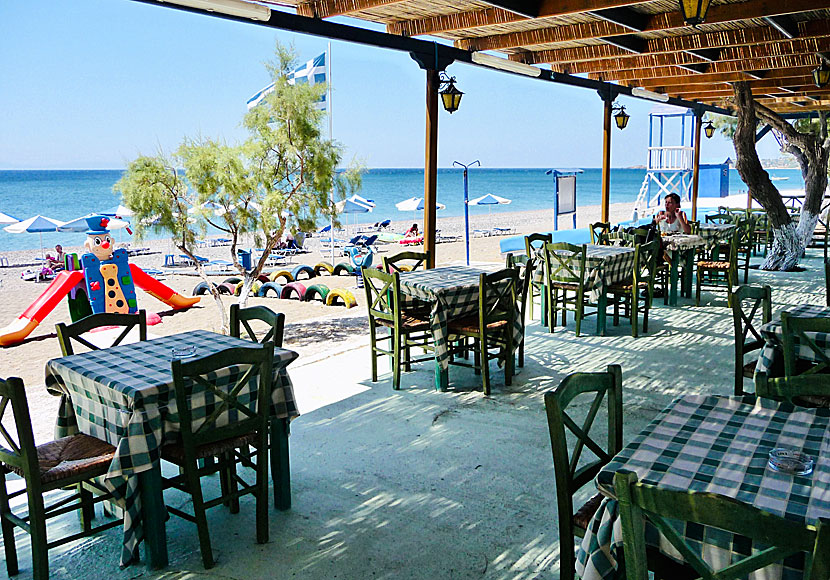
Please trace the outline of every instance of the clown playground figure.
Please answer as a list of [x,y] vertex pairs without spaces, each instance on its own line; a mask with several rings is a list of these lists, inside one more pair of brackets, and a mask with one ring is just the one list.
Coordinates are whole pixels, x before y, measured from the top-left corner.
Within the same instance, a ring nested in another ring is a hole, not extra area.
[[112,238],[107,227],[110,219],[105,216],[97,215],[86,218],[88,226],[87,237],[84,246],[88,253],[82,256],[81,261],[85,276],[88,299],[93,313],[137,313],[137,303],[134,285],[129,265],[127,252],[123,249],[115,250]]

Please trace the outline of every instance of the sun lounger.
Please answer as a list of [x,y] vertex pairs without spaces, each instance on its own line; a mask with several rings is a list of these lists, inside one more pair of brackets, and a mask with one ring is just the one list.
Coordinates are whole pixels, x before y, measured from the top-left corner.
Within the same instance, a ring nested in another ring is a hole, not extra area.
[[233,262],[226,260],[211,260],[205,264],[209,267],[213,267],[221,271],[227,271],[231,270],[233,266]]

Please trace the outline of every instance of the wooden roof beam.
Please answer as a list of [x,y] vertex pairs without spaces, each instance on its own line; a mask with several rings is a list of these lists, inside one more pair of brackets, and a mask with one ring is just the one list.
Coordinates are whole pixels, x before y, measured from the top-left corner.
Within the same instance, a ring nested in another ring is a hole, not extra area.
[[626,7],[608,8],[601,10],[592,11],[589,13],[596,17],[629,29],[636,32],[643,32],[648,25],[649,19],[648,15],[640,13]]
[[393,4],[398,3],[405,0],[314,0],[309,2],[302,2],[296,6],[296,14],[303,16],[317,18],[324,18],[347,14]]
[[[631,34],[631,28],[607,21],[576,24],[546,28],[546,22],[539,21],[540,28],[526,31],[455,40],[456,47],[473,51],[506,49],[541,44],[596,39],[609,36]],[[748,0],[742,3],[710,6],[705,23],[710,24],[761,18],[768,16],[779,16],[806,11],[830,8],[830,0],[784,0],[777,2],[766,0]],[[388,32],[407,35],[424,34],[435,34],[457,30],[457,20],[435,18],[429,19],[404,21],[387,25]],[[652,32],[685,27],[678,10],[649,16],[641,32]],[[505,23],[505,20],[489,22],[483,17],[477,17],[474,24],[463,28],[470,28]]]
[[[662,87],[676,85],[684,85],[707,84],[718,82],[733,82],[741,80],[754,80],[745,73],[741,72],[735,73],[720,73],[700,74],[696,75],[688,74],[649,79],[644,79],[641,85],[645,88]],[[780,82],[785,82],[784,79],[793,78],[801,78],[809,76],[814,66],[807,66],[791,69],[772,71],[768,71],[764,79],[781,79]]]
[[534,18],[538,17],[541,2],[538,0],[482,0],[486,3],[494,7],[528,18]]
[[783,35],[788,38],[795,38],[799,36],[798,26],[793,20],[792,18],[786,15],[782,15],[780,16],[773,16],[765,17],[764,20],[779,31]]
[[[515,59],[530,64],[550,63],[555,70],[566,70],[570,74],[593,73],[631,69],[702,64],[700,58],[687,53],[663,53],[626,56],[618,49],[602,46],[555,50],[553,51],[534,51],[520,55]],[[830,49],[830,37],[820,39],[783,41],[770,46],[764,45],[732,47],[722,49],[720,61],[707,65],[711,67],[731,61],[755,61],[772,57],[792,56],[789,66],[800,66],[818,60],[814,53]],[[774,67],[752,66],[742,66],[739,70],[749,70]],[[714,68],[704,72],[722,72]]]
[[[809,27],[809,35],[795,40],[784,39],[778,31],[770,27],[733,30],[716,33],[682,36],[647,40],[645,55],[686,52],[700,59],[712,62],[724,59],[723,54],[726,49],[745,47],[754,47],[755,52],[774,48],[776,53],[815,52],[817,47],[829,46],[818,41],[830,39],[830,20],[822,20]],[[520,55],[511,55],[512,60],[523,60],[529,64],[544,62],[557,63],[587,61],[605,58],[616,58],[627,55],[623,49],[611,50],[602,45],[593,45],[573,48],[525,52]]]

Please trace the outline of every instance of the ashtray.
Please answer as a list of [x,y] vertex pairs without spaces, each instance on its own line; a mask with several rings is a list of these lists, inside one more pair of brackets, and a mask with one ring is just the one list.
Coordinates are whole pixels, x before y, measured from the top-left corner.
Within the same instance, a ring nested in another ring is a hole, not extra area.
[[812,473],[815,459],[797,450],[784,448],[776,448],[769,452],[769,458],[768,465],[772,470],[793,475],[807,475]]
[[171,349],[171,353],[174,359],[183,359],[192,357],[196,355],[196,350],[195,346],[183,346],[181,347],[175,347]]

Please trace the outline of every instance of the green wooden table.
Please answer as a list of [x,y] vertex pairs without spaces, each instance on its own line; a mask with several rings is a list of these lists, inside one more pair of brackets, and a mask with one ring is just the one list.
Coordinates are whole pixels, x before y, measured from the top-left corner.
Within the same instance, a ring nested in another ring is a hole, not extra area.
[[[117,494],[124,506],[124,544],[121,561],[123,567],[137,560],[140,542],[145,538],[148,561],[152,568],[167,566],[166,534],[164,524],[166,517],[161,488],[160,446],[174,440],[179,429],[171,373],[172,347],[195,347],[195,356],[206,356],[230,347],[255,346],[251,342],[202,330],[198,330],[50,360],[46,366],[46,384],[49,391],[62,397],[56,428],[57,437],[79,432],[105,440],[116,447],[116,455],[104,480],[105,484]],[[289,350],[276,348],[274,358],[274,378],[272,386],[272,415],[281,421],[272,421],[271,444],[281,451],[279,466],[272,466],[272,470],[280,469],[278,501],[283,508],[290,499],[287,446],[287,422],[298,415],[290,379],[285,369],[299,355]],[[214,401],[197,390],[192,400],[194,419],[204,418],[214,406]],[[219,387],[232,381],[245,369],[232,367],[214,379]]]

